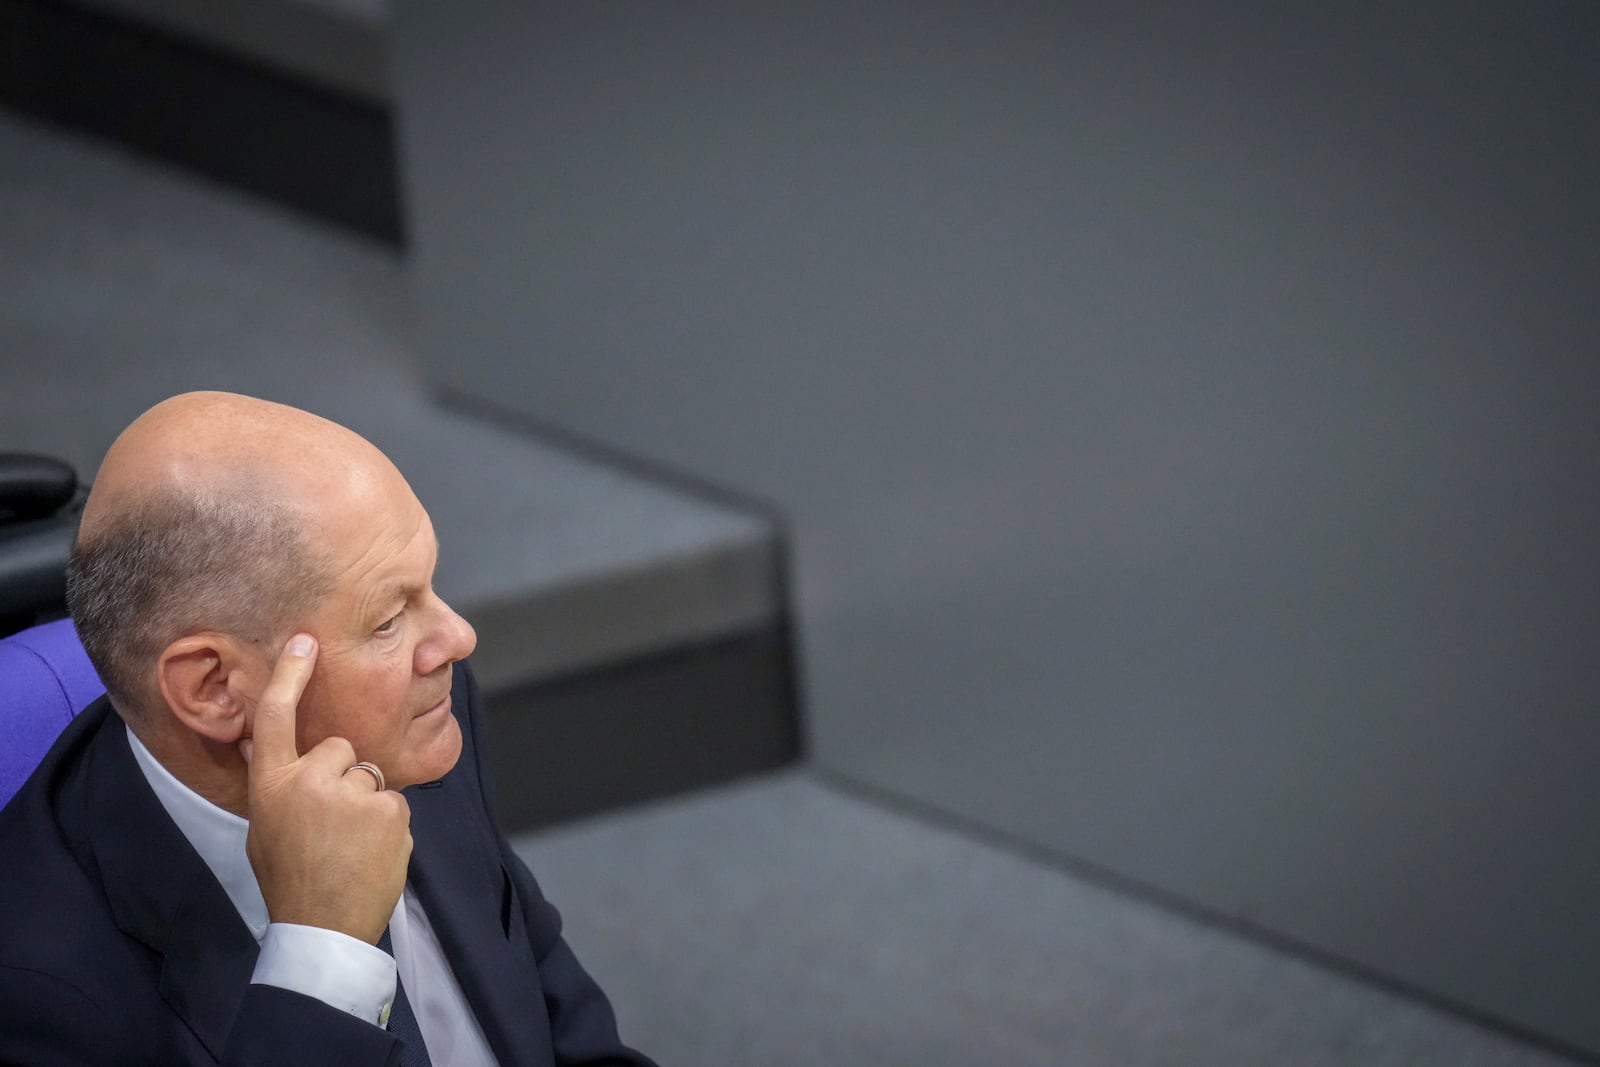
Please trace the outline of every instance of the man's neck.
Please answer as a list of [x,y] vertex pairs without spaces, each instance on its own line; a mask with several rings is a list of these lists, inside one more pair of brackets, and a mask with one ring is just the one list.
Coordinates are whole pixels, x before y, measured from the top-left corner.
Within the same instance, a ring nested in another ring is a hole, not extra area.
[[128,715],[124,720],[143,745],[170,774],[207,801],[248,820],[248,768],[235,745],[220,744],[183,729],[174,723],[164,728],[155,728]]

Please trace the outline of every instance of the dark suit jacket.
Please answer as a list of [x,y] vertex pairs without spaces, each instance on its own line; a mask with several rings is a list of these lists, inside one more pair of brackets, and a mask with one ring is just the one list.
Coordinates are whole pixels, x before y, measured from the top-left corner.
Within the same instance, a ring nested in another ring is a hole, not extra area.
[[[321,1064],[357,1067],[398,1063],[398,1043],[383,1030],[306,996],[249,982],[259,948],[218,882],[166,813],[134,761],[121,721],[103,697],[74,719],[27,783],[0,814],[0,1063],[36,1065]],[[482,735],[476,686],[463,663],[456,668],[452,700],[464,737],[462,758],[442,781],[408,789],[414,847],[409,876],[501,1067],[556,1064],[650,1064],[620,1043],[610,1005],[561,938],[559,917],[494,823],[481,774]]]

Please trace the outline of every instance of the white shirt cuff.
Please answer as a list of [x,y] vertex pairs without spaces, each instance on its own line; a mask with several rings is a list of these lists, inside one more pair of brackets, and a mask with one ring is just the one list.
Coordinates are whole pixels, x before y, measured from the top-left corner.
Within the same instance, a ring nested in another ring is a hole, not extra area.
[[270,985],[312,997],[376,1025],[383,1025],[395,995],[397,972],[394,958],[375,946],[336,931],[318,927],[284,923],[268,923],[251,983]]

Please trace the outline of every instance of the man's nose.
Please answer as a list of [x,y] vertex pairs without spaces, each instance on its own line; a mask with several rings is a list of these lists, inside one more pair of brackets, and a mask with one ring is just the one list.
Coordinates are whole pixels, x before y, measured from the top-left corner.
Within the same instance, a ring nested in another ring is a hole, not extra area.
[[467,658],[475,649],[477,638],[474,628],[445,602],[436,597],[437,609],[434,631],[417,649],[417,674],[427,675],[453,662]]
[[476,649],[477,637],[475,628],[445,603],[444,608],[453,631],[456,650],[452,656],[452,660],[466,659]]

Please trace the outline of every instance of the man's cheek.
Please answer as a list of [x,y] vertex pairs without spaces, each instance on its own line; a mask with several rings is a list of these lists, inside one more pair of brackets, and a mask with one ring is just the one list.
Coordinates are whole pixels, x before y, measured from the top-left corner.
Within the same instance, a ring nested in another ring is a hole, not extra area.
[[[297,714],[297,735],[302,755],[326,739],[334,737],[343,738],[360,748],[360,740],[357,735],[360,721],[359,709],[352,706],[352,695],[333,687],[320,687],[316,692],[302,698]],[[357,690],[355,699],[362,699]]]

